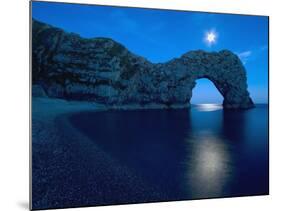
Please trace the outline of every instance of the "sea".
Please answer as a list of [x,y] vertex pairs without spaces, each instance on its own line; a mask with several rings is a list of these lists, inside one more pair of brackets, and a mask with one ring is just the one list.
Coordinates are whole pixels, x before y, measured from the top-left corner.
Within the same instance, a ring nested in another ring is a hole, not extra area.
[[[90,139],[96,145],[145,181],[147,185],[153,187],[166,196],[165,200],[177,200],[259,195],[269,194],[269,135],[268,104],[258,104],[255,108],[247,110],[224,110],[221,105],[213,104],[200,104],[192,105],[190,109],[143,110],[88,112],[77,113],[70,118],[71,124]],[[133,201],[130,197],[127,201]]]

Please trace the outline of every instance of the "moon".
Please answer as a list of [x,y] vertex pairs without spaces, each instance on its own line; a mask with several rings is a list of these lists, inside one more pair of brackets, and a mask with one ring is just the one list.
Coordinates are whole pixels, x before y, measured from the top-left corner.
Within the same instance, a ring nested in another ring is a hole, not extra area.
[[209,43],[211,43],[215,42],[216,37],[214,33],[210,33],[207,35],[207,39]]
[[210,31],[205,34],[205,39],[206,43],[210,46],[216,43],[217,41],[217,35],[215,31]]

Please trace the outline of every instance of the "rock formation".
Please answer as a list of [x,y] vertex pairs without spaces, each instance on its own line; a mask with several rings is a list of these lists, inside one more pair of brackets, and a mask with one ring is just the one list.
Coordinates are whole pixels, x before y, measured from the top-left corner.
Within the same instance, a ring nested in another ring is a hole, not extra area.
[[247,83],[246,72],[238,56],[227,50],[209,53],[200,50],[187,52],[179,58],[173,59],[165,63],[160,63],[154,64],[142,57],[136,55],[127,50],[124,46],[111,39],[105,38],[100,38],[86,39],[72,33],[67,33],[62,30],[34,20],[32,22],[32,82],[37,91],[33,92],[41,96],[43,91],[49,97],[71,100],[78,100],[98,102],[114,108],[130,106],[142,107],[147,108],[151,107],[162,108],[174,108],[189,107],[192,94],[192,90],[196,84],[196,80],[202,78],[207,78],[212,81],[224,98],[223,104],[224,108],[240,108],[244,109],[253,107],[253,103],[247,90]]

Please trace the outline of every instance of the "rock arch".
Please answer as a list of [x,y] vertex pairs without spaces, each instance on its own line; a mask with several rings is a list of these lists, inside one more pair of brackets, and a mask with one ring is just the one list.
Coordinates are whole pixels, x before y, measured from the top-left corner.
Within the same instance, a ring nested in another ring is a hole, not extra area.
[[77,35],[72,33],[67,33],[62,30],[40,22],[33,20],[32,25],[32,82],[34,88],[42,87],[48,97],[98,102],[113,108],[127,107],[138,108],[176,108],[189,107],[193,89],[195,85],[195,80],[202,78],[206,78],[212,81],[224,98],[223,104],[224,108],[235,109],[246,109],[254,106],[247,90],[247,79],[245,69],[237,55],[227,50],[216,52],[207,52],[199,50],[188,52],[180,57],[167,62],[154,64],[142,57],[136,55],[127,50],[124,46],[111,39],[105,38],[84,39]]
[[[250,108],[254,106],[254,105],[250,97],[246,87],[247,86],[245,82],[242,78],[238,78],[237,77],[236,82],[226,80],[222,80],[219,78],[215,78],[208,76],[202,76],[204,77],[195,78],[195,80],[194,84],[196,84],[196,80],[201,79],[208,79],[216,88],[223,98],[223,107],[226,108],[234,108],[232,109],[239,108]],[[192,89],[192,91],[195,87],[195,85]],[[190,98],[189,102],[192,99]],[[205,91],[208,92],[208,90]],[[242,76],[237,76],[240,77]]]
[[240,109],[252,108],[254,105],[247,89],[247,82],[246,71],[237,55],[233,54],[231,51],[225,50],[218,52],[209,53],[204,51],[192,51],[185,54],[178,59],[175,59],[166,64],[164,68],[168,69],[171,68],[170,72],[179,72],[178,76],[175,80],[179,81],[176,93],[182,93],[177,97],[184,99],[184,102],[189,103],[192,96],[192,90],[194,87],[197,79],[205,78],[211,81],[224,98],[223,103],[224,108],[237,109],[242,108]]

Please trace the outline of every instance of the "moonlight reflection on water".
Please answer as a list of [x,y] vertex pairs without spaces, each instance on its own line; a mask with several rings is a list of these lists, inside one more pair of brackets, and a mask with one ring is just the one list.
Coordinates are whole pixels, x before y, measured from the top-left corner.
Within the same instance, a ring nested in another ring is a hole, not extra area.
[[223,109],[222,105],[218,104],[197,104],[193,106],[196,107],[197,110],[200,111],[204,112],[215,111]]
[[217,197],[223,194],[223,189],[224,185],[230,177],[230,170],[231,168],[230,163],[230,159],[228,149],[223,140],[215,136],[208,132],[201,132],[196,138],[196,140],[191,140],[198,143],[192,143],[191,156],[188,156],[187,165],[188,167],[186,173],[187,181],[187,188],[191,188],[191,193],[192,197],[200,197],[204,196],[213,197]]

